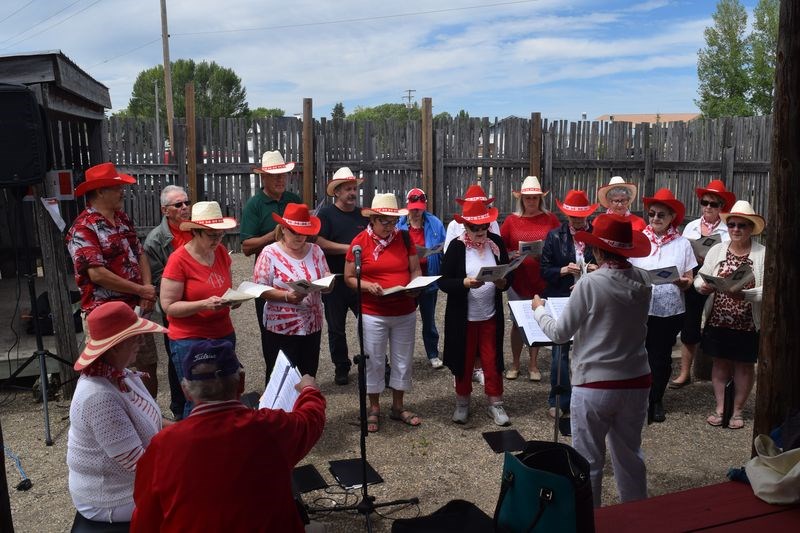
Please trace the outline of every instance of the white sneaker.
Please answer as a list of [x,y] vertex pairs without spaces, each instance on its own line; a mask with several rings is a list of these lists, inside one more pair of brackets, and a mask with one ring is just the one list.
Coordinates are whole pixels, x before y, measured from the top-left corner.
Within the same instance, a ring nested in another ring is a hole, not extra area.
[[464,424],[467,422],[469,414],[469,404],[462,405],[457,402],[455,410],[452,417],[452,421],[459,424]]
[[441,369],[443,366],[443,362],[439,357],[436,357],[429,359],[429,361],[433,369]]
[[510,420],[508,416],[505,411],[502,403],[496,403],[488,407],[488,411],[489,415],[493,418],[495,424],[499,426],[506,426],[510,424]]
[[473,372],[472,381],[478,383],[483,386],[484,384],[485,386],[485,380],[484,373],[481,367],[473,370]]

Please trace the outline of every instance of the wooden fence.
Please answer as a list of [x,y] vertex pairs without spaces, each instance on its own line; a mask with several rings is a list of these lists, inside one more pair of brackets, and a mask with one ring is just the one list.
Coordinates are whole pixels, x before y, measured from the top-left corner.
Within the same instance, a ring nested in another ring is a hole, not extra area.
[[[511,117],[504,119],[472,118],[429,121],[432,139],[428,154],[423,153],[424,121],[355,122],[341,119],[313,120],[313,151],[309,159],[313,167],[313,197],[305,199],[313,208],[328,200],[324,186],[338,168],[346,166],[365,179],[362,189],[362,203],[368,206],[375,192],[393,192],[401,202],[407,189],[423,185],[423,158],[433,160],[429,209],[447,222],[458,208],[454,200],[462,195],[468,185],[480,180],[504,216],[517,208],[512,195],[527,174],[538,173],[545,190],[550,191],[544,204],[554,210],[556,198],[563,198],[569,188],[586,189],[591,196],[615,174],[639,185],[640,197],[667,186],[686,204],[688,219],[700,216],[693,189],[721,177],[738,197],[752,202],[757,212],[766,213],[771,134],[771,117],[738,118],[657,124],[585,121],[550,121],[535,114],[530,118]],[[299,162],[288,181],[288,188],[303,196],[303,122],[296,117],[281,117],[249,121],[242,119],[196,119],[196,198],[218,201],[226,215],[240,219],[244,204],[260,187],[257,175],[251,172],[265,150],[280,150],[288,160]],[[159,223],[158,194],[167,183],[189,185],[185,155],[187,132],[185,121],[176,120],[174,160],[167,159],[156,134],[154,120],[114,119],[108,119],[108,156],[124,171],[136,175],[138,182],[126,199],[126,208],[142,233]],[[227,242],[233,250],[240,249],[235,231]],[[641,211],[641,197],[632,206],[633,211]]]

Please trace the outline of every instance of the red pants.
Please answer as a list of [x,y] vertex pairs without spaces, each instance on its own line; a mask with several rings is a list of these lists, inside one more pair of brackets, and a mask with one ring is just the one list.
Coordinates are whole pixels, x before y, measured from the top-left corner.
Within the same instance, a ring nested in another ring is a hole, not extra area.
[[456,393],[460,396],[469,396],[472,391],[472,373],[476,356],[480,358],[485,380],[484,390],[487,396],[503,396],[503,385],[501,375],[497,369],[496,356],[496,319],[493,317],[484,321],[471,321],[467,322],[464,370],[461,377],[456,379]]

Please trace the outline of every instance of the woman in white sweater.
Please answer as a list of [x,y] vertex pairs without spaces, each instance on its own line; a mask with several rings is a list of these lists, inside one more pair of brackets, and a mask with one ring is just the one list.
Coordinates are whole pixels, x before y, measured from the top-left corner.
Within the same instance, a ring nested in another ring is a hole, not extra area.
[[620,499],[624,502],[647,498],[646,470],[641,445],[641,434],[646,416],[651,379],[645,340],[647,332],[647,317],[652,290],[647,274],[631,265],[628,258],[646,256],[650,251],[649,241],[642,233],[632,230],[631,222],[618,215],[600,215],[594,220],[592,233],[577,231],[574,240],[590,245],[599,268],[588,275],[582,276],[573,288],[569,301],[557,321],[549,315],[544,301],[537,294],[533,299],[534,316],[546,335],[557,344],[567,343],[574,336],[574,349],[571,362],[572,378],[571,419],[572,442],[575,449],[588,460],[595,508],[601,505],[601,488],[607,437]]
[[723,278],[731,276],[740,266],[747,265],[753,270],[754,279],[735,291],[718,291],[699,276],[693,283],[700,294],[712,294],[705,306],[705,326],[701,343],[702,350],[712,357],[712,382],[716,403],[715,411],[707,418],[707,423],[713,426],[722,425],[725,384],[732,378],[734,382],[733,412],[728,426],[731,430],[743,428],[742,408],[752,389],[754,382],[754,365],[757,360],[761,311],[760,306],[764,272],[765,247],[751,238],[763,231],[765,224],[764,218],[755,213],[748,201],[739,201],[732,207],[731,212],[720,215],[727,226],[731,241],[715,245],[708,253],[700,273]]
[[95,523],[115,523],[113,527],[107,525],[105,530],[126,530],[134,507],[133,488],[136,465],[153,436],[168,422],[162,418],[160,409],[143,384],[139,373],[126,369],[135,358],[142,334],[167,332],[166,328],[139,317],[125,302],[108,302],[98,307],[88,315],[87,320],[92,336],[74,366],[80,374],[70,408],[70,425],[67,447],[67,464],[69,471],[69,491],[77,511],[74,527],[92,525],[100,528]]

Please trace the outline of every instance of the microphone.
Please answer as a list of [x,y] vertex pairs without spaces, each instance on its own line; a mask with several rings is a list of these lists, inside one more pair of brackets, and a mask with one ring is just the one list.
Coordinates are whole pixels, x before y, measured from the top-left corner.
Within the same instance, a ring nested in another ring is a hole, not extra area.
[[355,258],[355,267],[357,276],[360,276],[361,270],[362,259],[361,257],[362,249],[360,245],[355,245],[352,250]]

